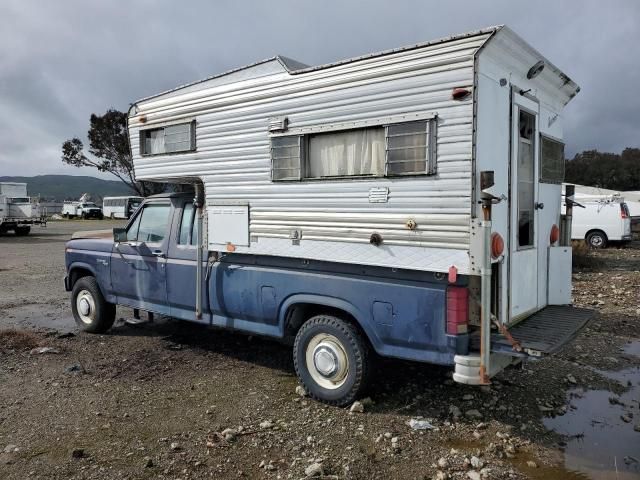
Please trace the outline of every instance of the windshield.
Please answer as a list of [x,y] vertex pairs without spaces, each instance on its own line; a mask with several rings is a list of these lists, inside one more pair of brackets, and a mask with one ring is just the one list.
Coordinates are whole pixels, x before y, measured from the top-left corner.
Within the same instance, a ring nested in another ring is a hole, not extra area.
[[11,198],[12,203],[30,203],[30,198],[28,197],[13,197],[15,198]]
[[85,203],[80,206],[87,208],[85,207],[96,207],[98,206],[94,203],[90,202],[91,203]]

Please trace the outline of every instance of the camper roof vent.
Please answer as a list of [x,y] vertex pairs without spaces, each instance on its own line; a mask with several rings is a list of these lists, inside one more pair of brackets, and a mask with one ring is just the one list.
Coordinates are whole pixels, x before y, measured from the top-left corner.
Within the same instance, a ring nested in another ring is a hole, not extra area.
[[288,126],[288,117],[284,116],[282,117],[273,117],[269,119],[268,127],[270,132],[283,132],[287,130]]

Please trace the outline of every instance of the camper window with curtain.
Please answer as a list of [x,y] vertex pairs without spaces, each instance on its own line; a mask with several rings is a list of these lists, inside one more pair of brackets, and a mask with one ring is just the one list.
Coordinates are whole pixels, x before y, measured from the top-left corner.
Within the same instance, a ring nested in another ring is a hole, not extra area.
[[156,128],[141,130],[140,135],[140,149],[142,155],[153,155],[169,153],[189,152],[195,150],[195,122],[189,122]]
[[342,178],[347,177],[374,177],[435,174],[435,119],[427,120],[385,125],[380,126],[303,135],[277,136],[271,138],[272,181]]

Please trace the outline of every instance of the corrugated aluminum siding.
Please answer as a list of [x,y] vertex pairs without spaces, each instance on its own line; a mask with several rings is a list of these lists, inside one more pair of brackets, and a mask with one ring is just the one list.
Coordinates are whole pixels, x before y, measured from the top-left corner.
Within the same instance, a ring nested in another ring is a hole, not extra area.
[[[249,203],[252,245],[245,250],[260,253],[253,241],[259,239],[283,239],[282,245],[290,245],[289,234],[292,229],[302,230],[303,240],[367,243],[373,230],[381,234],[386,248],[414,246],[425,250],[425,257],[437,257],[439,249],[467,251],[469,243],[472,160],[472,95],[462,101],[451,100],[453,87],[473,87],[474,54],[491,34],[487,33],[419,48],[293,74],[284,71],[207,89],[206,81],[200,90],[176,91],[138,103],[138,113],[129,119],[136,178],[148,180],[198,176],[205,182],[207,202],[240,201]],[[269,117],[287,115],[291,128],[313,127],[359,120],[365,121],[411,113],[420,114],[437,113],[437,175],[419,177],[308,181],[287,183],[270,181],[270,147],[267,126]],[[193,153],[140,157],[138,129],[180,119],[196,119],[197,151]],[[389,203],[369,203],[369,190],[373,187],[389,187]],[[405,225],[410,217],[417,222],[418,228],[411,232]],[[396,258],[396,265],[413,268]],[[295,247],[282,254],[297,255]],[[147,122],[142,126],[138,119],[144,115]],[[367,263],[366,259],[354,259],[355,263]]]

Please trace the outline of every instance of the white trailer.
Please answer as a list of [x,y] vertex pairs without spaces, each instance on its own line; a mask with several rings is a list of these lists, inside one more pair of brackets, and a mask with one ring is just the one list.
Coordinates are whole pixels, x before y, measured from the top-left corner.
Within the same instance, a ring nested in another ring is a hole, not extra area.
[[[571,248],[560,243],[561,199],[564,170],[562,110],[580,89],[569,77],[507,27],[500,26],[312,68],[280,56],[139,100],[129,110],[128,124],[136,178],[145,181],[191,183],[204,192],[204,245],[209,252],[250,254],[418,271],[456,283],[461,277],[471,291],[469,307],[482,354],[457,357],[456,381],[480,383],[511,360],[499,353],[489,339],[491,320],[502,330],[534,315],[543,323],[545,306],[570,304]],[[550,331],[547,339],[529,350],[550,350],[558,332]]]
[[0,235],[12,230],[17,236],[24,236],[29,234],[31,229],[31,225],[38,224],[46,227],[46,209],[42,208],[37,199],[27,196],[27,183],[5,182],[0,182]]

